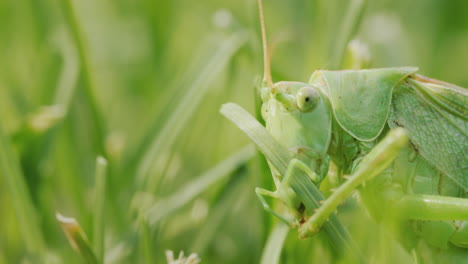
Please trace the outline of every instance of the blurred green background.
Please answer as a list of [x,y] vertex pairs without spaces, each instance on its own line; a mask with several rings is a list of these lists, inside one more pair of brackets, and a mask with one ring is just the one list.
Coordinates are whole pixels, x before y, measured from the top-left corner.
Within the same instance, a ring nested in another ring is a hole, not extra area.
[[[55,218],[56,212],[76,218],[91,241],[97,239],[93,231],[95,201],[100,194],[95,192],[95,160],[99,154],[109,161],[103,213],[106,263],[164,263],[166,249],[198,253],[203,263],[258,263],[272,223],[271,216],[263,211],[254,194],[255,186],[271,188],[272,183],[263,159],[246,150],[226,164],[225,159],[250,142],[242,133],[219,114],[219,108],[224,102],[233,101],[255,113],[256,85],[263,74],[258,12],[255,0],[194,1],[180,0],[0,0],[0,126],[2,139],[0,181],[0,263],[82,263],[80,256],[74,252]],[[382,0],[367,2],[356,31],[352,36],[368,46],[372,67],[418,66],[423,75],[468,87],[468,2],[464,0]],[[313,70],[330,68],[350,0],[264,0],[267,31],[275,46],[272,60],[273,80],[307,81]],[[360,207],[351,203],[341,216],[365,252],[378,262],[411,259],[399,244],[380,230]],[[284,264],[321,258],[324,236],[302,241],[298,240],[296,231],[291,231],[282,258]]]

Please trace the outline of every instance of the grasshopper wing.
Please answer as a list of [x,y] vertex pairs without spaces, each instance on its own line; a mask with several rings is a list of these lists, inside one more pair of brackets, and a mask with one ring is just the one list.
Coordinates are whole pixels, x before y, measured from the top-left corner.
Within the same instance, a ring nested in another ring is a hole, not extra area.
[[409,132],[412,146],[419,154],[440,171],[448,176],[466,191],[468,187],[468,112],[467,104],[468,90],[454,85],[416,75],[395,87],[392,102],[388,123],[390,127],[405,127]]
[[327,94],[330,100],[336,120],[342,128],[356,138],[363,141],[369,141],[375,139],[381,132],[386,122],[390,108],[392,93],[393,88],[401,81],[418,69],[413,67],[402,67],[400,68],[390,68],[366,70],[325,71],[319,71],[318,75],[313,74],[311,82],[318,81],[323,83],[320,86],[326,89],[322,91]]

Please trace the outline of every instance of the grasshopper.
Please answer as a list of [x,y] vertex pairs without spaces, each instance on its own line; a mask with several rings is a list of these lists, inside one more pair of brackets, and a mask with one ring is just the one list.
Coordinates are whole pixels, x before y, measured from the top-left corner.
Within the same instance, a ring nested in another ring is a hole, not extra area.
[[[256,192],[264,208],[292,227],[298,227],[300,237],[305,238],[316,234],[327,219],[352,192],[357,189],[370,214],[379,221],[398,224],[399,228],[408,228],[430,246],[441,249],[454,248],[468,253],[468,241],[468,110],[467,106],[468,90],[455,85],[418,75],[416,67],[409,67],[335,71],[319,70],[313,73],[308,83],[285,81],[273,83],[271,73],[262,5],[262,1],[258,0],[264,57],[264,79],[261,90],[262,115],[269,133],[291,151],[294,158],[290,163],[286,175],[281,175],[270,165],[276,188],[274,192],[257,187]],[[318,187],[326,178],[331,162],[336,166],[338,174],[346,179],[323,203],[314,213],[305,212],[303,204],[290,186],[291,171],[304,170]],[[288,207],[292,217],[279,214],[272,209],[265,200],[265,195],[279,199]],[[416,247],[414,243],[408,247]]]

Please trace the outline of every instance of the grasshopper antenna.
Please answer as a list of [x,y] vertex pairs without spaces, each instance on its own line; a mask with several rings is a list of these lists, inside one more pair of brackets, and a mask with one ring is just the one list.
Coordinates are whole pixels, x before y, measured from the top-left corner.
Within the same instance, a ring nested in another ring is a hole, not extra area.
[[276,90],[273,85],[272,76],[271,78],[270,59],[270,55],[268,51],[266,33],[264,18],[263,7],[262,0],[258,0],[259,13],[261,25],[262,41],[263,46],[264,68],[264,78],[272,93]]

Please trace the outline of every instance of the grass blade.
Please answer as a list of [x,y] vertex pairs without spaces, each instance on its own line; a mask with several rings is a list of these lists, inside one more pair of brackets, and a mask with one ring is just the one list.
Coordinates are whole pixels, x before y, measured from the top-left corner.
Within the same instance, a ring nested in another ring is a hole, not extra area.
[[352,37],[356,32],[361,21],[364,11],[366,3],[366,0],[353,0],[349,2],[349,6],[347,9],[346,14],[341,27],[331,55],[332,61],[330,67],[333,70],[337,69],[341,67],[345,51],[348,44]]
[[274,227],[267,240],[260,263],[263,264],[275,264],[280,263],[280,257],[283,246],[290,228],[282,222],[278,222]]
[[71,40],[67,38],[65,32],[60,31],[60,34],[57,34],[56,39],[54,39],[63,59],[64,65],[61,73],[57,82],[57,90],[54,96],[53,102],[57,105],[61,105],[63,108],[65,113],[69,113],[68,112],[77,84],[79,72],[79,64],[75,48],[71,42]]
[[272,137],[260,123],[254,118],[243,108],[233,103],[228,103],[223,105],[220,111],[221,113],[235,124],[256,144],[258,148],[275,167],[280,173],[284,175],[287,169],[288,164],[291,159],[291,157],[286,149],[275,140]]
[[93,251],[84,232],[78,222],[73,218],[65,217],[58,213],[56,215],[57,221],[61,224],[62,228],[66,235],[69,242],[74,250],[78,252],[84,259],[88,264],[97,264],[98,262],[96,256]]
[[[355,259],[350,263],[360,263],[364,262],[359,249],[352,238],[349,235],[348,231],[341,223],[336,215],[332,214],[324,224],[322,230],[326,232],[331,242],[331,246],[334,248],[335,252],[339,252],[343,256],[348,255]],[[315,193],[311,191],[315,188],[315,186],[309,177],[304,173],[298,173],[291,179],[291,186],[301,199],[308,210],[312,211],[320,206],[319,201],[325,199],[321,193]]]
[[28,189],[20,167],[20,164],[16,154],[13,149],[9,140],[0,126],[0,174],[6,181],[8,190],[10,191],[11,199],[13,206],[23,239],[26,245],[27,250],[33,253],[39,254],[43,254],[46,248],[43,235],[37,215]]
[[96,89],[95,84],[95,80],[93,76],[94,68],[92,70],[89,52],[83,31],[80,25],[76,11],[72,2],[74,0],[67,0],[63,2],[65,14],[71,33],[74,44],[75,43],[80,64],[81,74],[85,87],[84,91],[90,106],[90,111],[92,112],[93,124],[96,129],[97,138],[99,143],[98,147],[101,153],[104,153],[104,144],[105,130],[104,119],[100,110],[98,104],[95,94]]
[[104,241],[104,215],[106,188],[107,160],[100,156],[96,160],[95,186],[94,193],[95,202],[94,205],[93,233],[93,247],[95,252],[96,252],[98,263],[104,263],[104,252],[105,248]]

